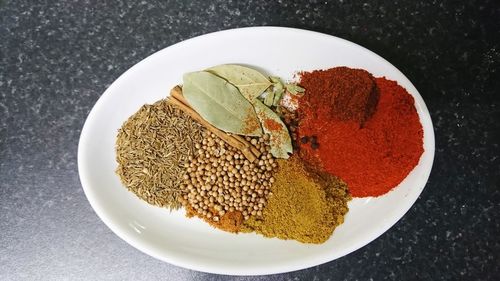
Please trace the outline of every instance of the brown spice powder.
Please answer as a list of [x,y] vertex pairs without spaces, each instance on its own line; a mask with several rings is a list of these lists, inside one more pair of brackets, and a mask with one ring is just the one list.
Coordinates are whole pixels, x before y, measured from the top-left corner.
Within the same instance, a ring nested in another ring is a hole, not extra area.
[[227,212],[221,217],[219,221],[215,221],[211,219],[201,215],[197,213],[191,205],[186,205],[186,216],[189,218],[194,217],[198,217],[202,219],[209,224],[214,227],[228,232],[237,233],[241,231],[242,224],[244,219],[241,211],[237,211]]
[[319,244],[328,240],[335,228],[344,221],[344,216],[348,210],[347,202],[351,199],[346,184],[335,177],[313,171],[304,165],[298,157],[293,156],[288,160],[279,160],[279,169],[275,176],[276,181],[271,187],[272,194],[264,211],[262,219],[252,218],[244,222],[244,231],[255,231],[267,237],[277,237],[281,239],[293,239],[305,243],[312,243]]

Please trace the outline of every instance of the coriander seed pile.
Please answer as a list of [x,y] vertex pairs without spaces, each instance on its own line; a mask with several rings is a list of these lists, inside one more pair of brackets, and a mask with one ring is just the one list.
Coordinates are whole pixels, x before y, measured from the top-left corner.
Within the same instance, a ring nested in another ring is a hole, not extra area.
[[[184,181],[182,188],[185,192],[180,200],[193,214],[210,221],[215,222],[224,221],[223,217],[227,214],[241,213],[242,220],[246,220],[253,216],[261,217],[269,195],[271,196],[270,187],[275,180],[273,176],[278,164],[275,159],[269,152],[269,136],[265,135],[260,138],[247,138],[261,153],[260,157],[251,164],[240,151],[230,146],[213,134],[203,132],[203,142],[195,144],[195,153],[185,165],[187,172],[184,176]],[[219,228],[227,230],[225,224],[219,224]],[[232,230],[236,232],[238,228],[233,226]]]

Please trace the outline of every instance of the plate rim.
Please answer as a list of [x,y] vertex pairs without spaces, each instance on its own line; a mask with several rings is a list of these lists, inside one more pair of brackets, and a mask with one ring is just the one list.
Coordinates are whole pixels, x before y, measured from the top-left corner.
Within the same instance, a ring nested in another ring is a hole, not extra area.
[[[228,29],[209,33],[197,36],[175,43],[153,53],[130,67],[111,83],[94,104],[87,117],[81,131],[78,146],[77,158],[79,177],[81,184],[88,201],[99,218],[119,237],[138,250],[160,260],[176,266],[208,273],[237,275],[242,276],[275,274],[296,271],[323,264],[334,260],[356,251],[372,242],[401,220],[419,198],[427,183],[432,170],[435,154],[435,141],[434,128],[430,114],[424,100],[413,84],[398,68],[378,54],[358,44],[342,38],[320,32],[288,27],[268,26],[254,26],[248,27]],[[243,30],[259,32],[282,31],[300,33],[323,37],[333,40],[341,41],[342,43],[369,53],[388,64],[394,67],[398,74],[409,82],[414,91],[418,96],[420,105],[423,115],[419,118],[422,123],[427,122],[430,126],[430,130],[423,133],[429,134],[428,139],[430,146],[430,160],[429,169],[424,172],[425,184],[419,188],[416,196],[405,205],[397,219],[389,222],[385,222],[371,234],[371,239],[359,241],[336,255],[325,256],[304,262],[299,265],[288,267],[284,266],[277,268],[272,266],[259,268],[253,267],[243,273],[241,269],[233,270],[223,267],[216,268],[199,264],[189,264],[178,260],[171,256],[166,256],[138,240],[130,237],[106,215],[99,204],[97,204],[87,179],[88,173],[84,167],[85,156],[84,149],[88,138],[89,122],[103,104],[115,84],[124,79],[139,66],[153,60],[167,50],[173,48],[180,48],[185,44],[226,33],[237,33]]]

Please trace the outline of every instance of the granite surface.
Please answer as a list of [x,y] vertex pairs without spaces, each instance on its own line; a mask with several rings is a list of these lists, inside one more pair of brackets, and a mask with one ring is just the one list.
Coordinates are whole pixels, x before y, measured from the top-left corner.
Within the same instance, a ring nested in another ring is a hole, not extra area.
[[[47,1],[1,0],[0,8],[0,280],[340,280],[497,280],[500,275],[500,152],[499,148],[500,136],[500,5],[495,1],[384,1],[153,1]],[[152,53],[179,41],[212,31],[255,25],[288,26],[318,31],[344,38],[362,45],[381,55],[398,67],[414,83],[426,102],[434,122],[436,137],[436,157],[430,180],[416,204],[395,226],[372,243],[345,257],[313,268],[285,274],[260,277],[229,277],[196,272],[163,263],[138,251],[113,234],[97,217],[83,193],[77,171],[77,149],[79,134],[88,113],[103,91],[125,70]]]

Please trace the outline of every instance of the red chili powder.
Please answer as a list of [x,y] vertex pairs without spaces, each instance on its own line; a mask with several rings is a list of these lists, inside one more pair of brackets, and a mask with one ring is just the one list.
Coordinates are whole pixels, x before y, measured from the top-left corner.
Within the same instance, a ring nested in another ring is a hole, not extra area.
[[344,121],[351,120],[357,121],[362,126],[366,120],[370,118],[375,109],[379,96],[374,77],[368,71],[361,69],[356,69],[345,67],[337,67],[326,70],[318,70],[308,73],[303,73],[300,84],[315,85],[313,94],[321,98],[316,98],[308,99],[309,105],[322,110],[317,114],[324,114],[326,118]]
[[379,100],[374,113],[360,129],[359,123],[354,120],[336,120],[319,113],[327,111],[328,104],[323,101],[328,98],[320,79],[312,79],[315,73],[302,73],[301,84],[307,91],[301,99],[299,105],[299,118],[298,137],[311,136],[316,136],[318,145],[314,150],[309,143],[299,143],[301,157],[312,165],[319,165],[328,172],[339,177],[347,183],[352,196],[356,197],[379,196],[388,192],[400,183],[418,163],[423,150],[423,130],[418,115],[414,106],[414,99],[406,90],[395,82],[382,78],[375,79],[379,92]]
[[272,119],[265,119],[264,122],[265,127],[269,130],[274,131],[281,130],[282,126],[281,124],[276,121]]

